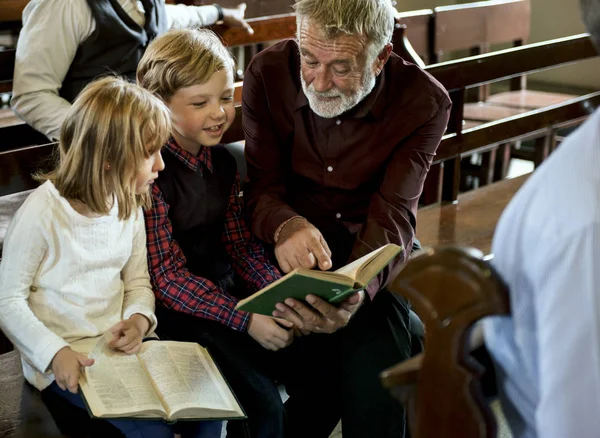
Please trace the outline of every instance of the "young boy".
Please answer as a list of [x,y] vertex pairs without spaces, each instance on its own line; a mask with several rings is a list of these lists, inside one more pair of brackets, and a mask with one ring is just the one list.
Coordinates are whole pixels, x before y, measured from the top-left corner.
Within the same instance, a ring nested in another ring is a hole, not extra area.
[[283,320],[280,326],[271,317],[234,310],[238,299],[262,288],[280,277],[279,271],[267,258],[263,249],[252,237],[244,218],[239,176],[235,159],[225,147],[219,144],[223,134],[230,126],[235,116],[233,101],[233,60],[214,33],[204,30],[173,30],[156,39],[150,44],[137,69],[138,84],[162,98],[170,109],[173,125],[172,137],[164,148],[163,157],[166,167],[152,187],[153,207],[146,214],[149,269],[157,301],[157,317],[160,322],[159,334],[176,340],[197,342],[209,348],[250,418],[247,422],[229,422],[228,436],[239,436],[242,428],[248,428],[252,437],[283,437],[283,406],[277,389],[267,369],[273,362],[270,352],[287,347],[294,340],[290,324]]

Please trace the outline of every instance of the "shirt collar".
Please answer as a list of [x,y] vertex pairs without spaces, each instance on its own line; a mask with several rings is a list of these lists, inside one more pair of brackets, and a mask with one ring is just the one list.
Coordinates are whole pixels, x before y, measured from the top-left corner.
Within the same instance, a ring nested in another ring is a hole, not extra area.
[[[360,103],[345,114],[351,118],[361,118],[367,116],[370,112],[376,119],[381,119],[383,115],[383,111],[385,106],[385,92],[383,91],[385,87],[385,68],[376,79],[376,84],[372,91]],[[309,101],[302,88],[302,86],[300,86],[295,105],[295,109],[297,110],[309,105]]]
[[197,157],[180,147],[175,139],[171,137],[165,146],[166,151],[167,150],[194,172],[198,170],[200,165],[203,165],[211,174],[213,171],[211,152],[209,147],[201,146]]

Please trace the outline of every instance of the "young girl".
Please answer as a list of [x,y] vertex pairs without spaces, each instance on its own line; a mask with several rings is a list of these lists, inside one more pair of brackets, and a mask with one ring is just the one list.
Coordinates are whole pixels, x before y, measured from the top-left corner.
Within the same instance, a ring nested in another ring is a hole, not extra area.
[[[110,331],[113,335],[112,348],[130,354],[138,351],[144,337],[155,330],[154,297],[150,285],[146,256],[146,235],[141,207],[148,205],[150,186],[164,167],[160,149],[169,137],[171,127],[169,111],[160,100],[141,88],[118,78],[106,77],[87,86],[78,97],[62,127],[59,145],[60,163],[43,184],[31,194],[16,214],[7,232],[0,272],[0,327],[21,353],[24,376],[38,390],[56,392],[78,409],[85,408],[77,391],[80,368],[93,365],[93,360],[76,351],[78,343]],[[172,427],[161,421],[109,420],[128,437],[173,437]],[[221,422],[198,422],[184,424],[183,436],[219,438]]]

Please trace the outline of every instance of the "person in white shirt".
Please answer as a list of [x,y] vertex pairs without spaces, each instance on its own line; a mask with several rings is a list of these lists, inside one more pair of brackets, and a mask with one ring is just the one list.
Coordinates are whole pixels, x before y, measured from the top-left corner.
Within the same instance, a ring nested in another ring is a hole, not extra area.
[[[494,265],[510,287],[511,316],[488,318],[484,323],[486,344],[496,366],[503,408],[515,438],[595,438],[600,436],[600,142],[600,112],[596,111],[584,124],[567,139],[531,177],[510,203],[500,220],[493,241]],[[595,43],[600,48],[600,0],[581,0],[583,16]]]
[[[60,162],[56,170],[43,177],[48,179],[26,199],[9,226],[4,243],[3,259],[0,265],[0,328],[20,351],[25,379],[40,391],[53,391],[73,405],[73,409],[84,409],[83,401],[77,391],[81,367],[93,366],[94,361],[80,352],[82,345],[108,332],[112,337],[109,347],[132,355],[140,349],[143,338],[156,329],[155,302],[147,268],[146,237],[142,206],[148,207],[150,185],[165,166],[159,150],[168,139],[171,125],[168,109],[156,96],[123,79],[106,77],[87,85],[68,112],[59,141]],[[161,421],[109,420],[128,437],[173,438],[173,427]],[[223,422],[187,422],[181,432],[186,437],[219,438]]]
[[[244,27],[252,34],[252,30],[244,18],[246,6],[243,2],[236,8],[222,8],[218,5],[196,6],[166,4],[164,0],[30,0],[23,12],[23,25],[17,45],[11,105],[16,114],[31,126],[51,139],[58,139],[60,127],[76,94],[89,82],[101,74],[112,73],[122,74],[134,80],[136,67],[149,40],[168,29],[211,25],[221,20],[226,25]],[[104,19],[107,12],[122,20],[126,32],[119,34],[118,20],[111,22]],[[78,75],[80,79],[74,90],[69,91],[64,85]],[[96,48],[97,53],[92,57],[80,52],[86,47]],[[127,43],[134,44],[130,51],[123,51],[123,45]],[[78,72],[72,71],[76,65]],[[110,53],[115,54],[111,60]]]

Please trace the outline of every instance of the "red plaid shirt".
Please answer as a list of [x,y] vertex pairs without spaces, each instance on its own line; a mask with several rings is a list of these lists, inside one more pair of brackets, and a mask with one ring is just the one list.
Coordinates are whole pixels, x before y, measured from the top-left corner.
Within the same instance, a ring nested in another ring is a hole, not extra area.
[[[152,209],[145,212],[147,235],[148,261],[151,279],[157,300],[170,309],[217,321],[237,331],[246,331],[249,320],[249,313],[234,310],[238,300],[209,280],[192,274],[186,267],[186,258],[178,244],[173,238],[172,224],[168,216],[169,208],[158,186],[154,184],[152,188]],[[222,238],[231,260],[233,269],[246,284],[248,289],[254,291],[259,290],[281,277],[280,272],[268,259],[263,248],[252,236],[243,215],[243,203],[240,191],[240,178],[238,173],[229,198]],[[180,148],[172,138],[164,149],[164,153],[171,153],[193,171],[213,171],[210,148],[202,147],[199,154],[195,156]]]

